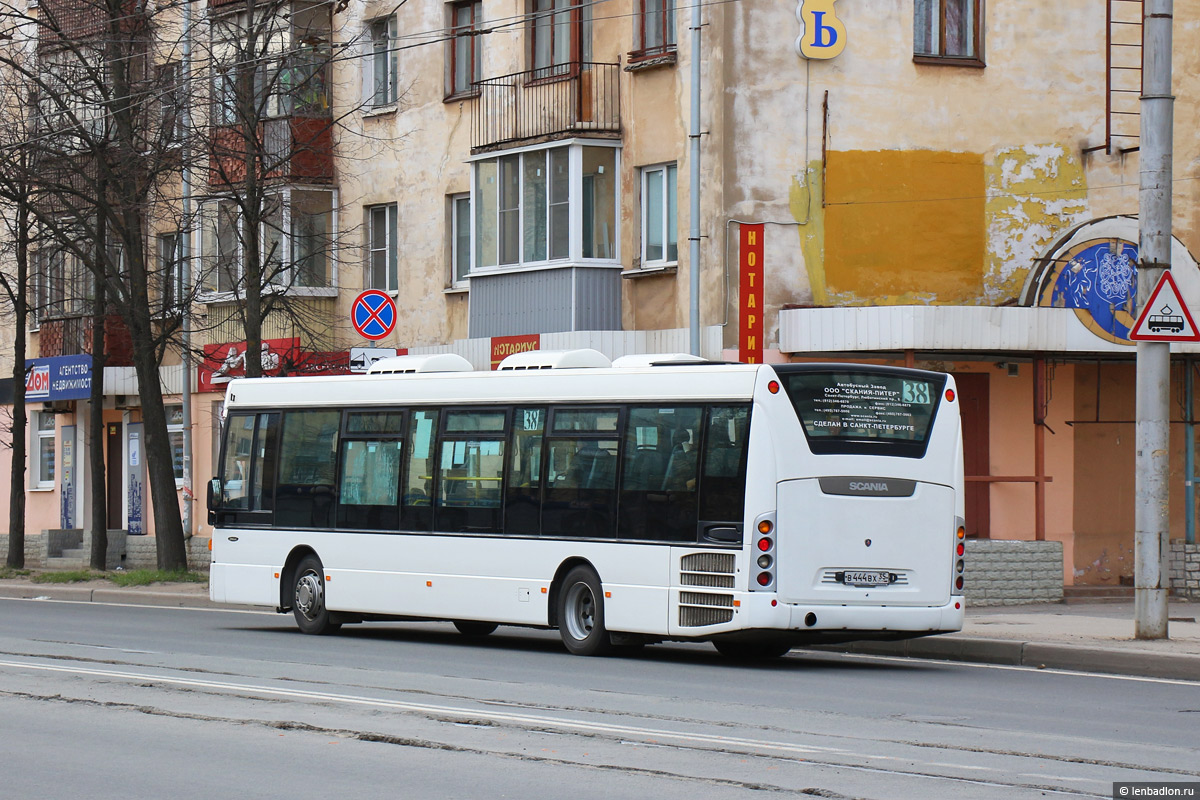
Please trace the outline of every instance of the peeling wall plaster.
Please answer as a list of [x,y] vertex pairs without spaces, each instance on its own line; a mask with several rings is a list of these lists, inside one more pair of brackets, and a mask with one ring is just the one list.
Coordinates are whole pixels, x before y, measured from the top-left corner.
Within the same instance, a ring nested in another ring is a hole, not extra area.
[[1081,162],[1067,146],[1059,144],[1029,145],[996,151],[985,163],[987,247],[982,303],[995,304],[1016,298],[1034,262],[1060,233],[1089,217],[1086,177]]

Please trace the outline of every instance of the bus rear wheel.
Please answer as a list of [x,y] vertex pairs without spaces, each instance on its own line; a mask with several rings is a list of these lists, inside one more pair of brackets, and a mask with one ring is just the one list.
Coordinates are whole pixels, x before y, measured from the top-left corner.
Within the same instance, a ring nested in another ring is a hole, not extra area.
[[325,603],[325,586],[323,566],[320,560],[314,555],[308,555],[301,560],[296,569],[293,590],[293,614],[299,628],[303,633],[317,635],[334,633],[341,627],[341,623],[332,621],[330,613]]
[[730,659],[743,661],[756,660],[762,660],[781,657],[789,652],[792,648],[791,643],[775,641],[738,641],[718,640],[712,643],[720,654]]
[[612,650],[612,644],[604,623],[603,594],[599,577],[590,567],[577,566],[567,573],[559,593],[558,620],[560,635],[564,645],[571,654],[586,656],[604,655]]

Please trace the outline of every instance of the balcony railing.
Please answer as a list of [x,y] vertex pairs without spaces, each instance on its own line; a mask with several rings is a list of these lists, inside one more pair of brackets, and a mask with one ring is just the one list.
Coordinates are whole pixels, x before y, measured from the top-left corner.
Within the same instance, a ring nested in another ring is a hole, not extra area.
[[515,143],[573,135],[591,135],[618,136],[621,131],[620,96],[619,88],[620,64],[575,62],[481,80],[475,84],[480,92],[472,123],[472,149],[478,151]]

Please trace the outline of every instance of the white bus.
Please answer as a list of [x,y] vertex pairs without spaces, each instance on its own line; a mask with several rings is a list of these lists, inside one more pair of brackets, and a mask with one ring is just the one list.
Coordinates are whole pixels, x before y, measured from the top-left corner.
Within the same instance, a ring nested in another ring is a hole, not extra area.
[[304,633],[330,633],[346,623],[399,619],[450,620],[466,635],[485,635],[501,624],[557,629],[567,650],[582,655],[663,640],[711,641],[723,654],[741,657],[779,656],[797,644],[914,637],[960,630],[963,622],[963,459],[955,381],[947,374],[880,366],[833,364],[743,365],[638,357],[609,362],[596,351],[532,352],[508,357],[495,372],[476,372],[458,355],[384,359],[361,376],[240,379],[228,385],[220,473],[208,487],[212,524],[211,599],[291,611]]

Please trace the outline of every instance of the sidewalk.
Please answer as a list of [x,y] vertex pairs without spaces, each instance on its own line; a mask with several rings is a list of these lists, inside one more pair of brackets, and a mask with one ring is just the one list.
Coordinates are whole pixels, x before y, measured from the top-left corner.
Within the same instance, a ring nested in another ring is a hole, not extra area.
[[[967,609],[963,632],[897,642],[867,642],[823,648],[837,651],[1011,665],[1200,681],[1200,602],[1170,602],[1168,640],[1135,640],[1132,603],[1052,604]],[[205,584],[183,583],[119,588],[104,579],[77,584],[37,584],[25,578],[0,580],[0,597],[204,608],[226,607],[210,602]]]

